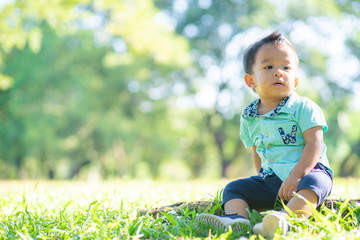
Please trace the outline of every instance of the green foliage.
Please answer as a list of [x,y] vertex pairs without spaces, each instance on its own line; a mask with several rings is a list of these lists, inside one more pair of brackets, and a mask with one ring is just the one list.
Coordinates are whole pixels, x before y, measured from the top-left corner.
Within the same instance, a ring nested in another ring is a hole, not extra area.
[[[330,130],[325,136],[331,162],[336,172],[343,176],[356,175],[359,158],[360,135],[355,123],[358,110],[351,110],[353,87],[360,75],[357,71],[348,77],[348,85],[333,76],[331,62],[339,58],[339,53],[333,54],[334,49],[324,48],[326,39],[343,40],[345,61],[350,59],[356,65],[360,55],[359,5],[356,1],[314,0],[269,1],[265,0],[184,1],[152,0],[121,1],[115,0],[80,0],[35,1],[15,0],[0,4],[0,178],[56,178],[60,179],[101,177],[161,178],[234,177],[248,174],[252,170],[249,153],[243,148],[239,138],[239,115],[242,109],[253,97],[242,83],[241,56],[246,46],[267,32],[277,29],[286,34],[298,49],[301,62],[303,93],[323,106]],[[349,116],[352,128],[343,126],[342,116]],[[180,166],[176,174],[168,170],[169,166]]]
[[[127,55],[131,55],[132,62],[120,63],[115,59],[109,60],[109,56],[114,55],[114,49],[106,44],[99,46],[95,46],[93,32],[84,30],[80,30],[62,35],[47,26],[50,20],[34,13],[41,24],[42,47],[35,52],[30,42],[27,46],[16,46],[24,50],[14,50],[5,57],[6,63],[3,67],[3,72],[14,79],[14,85],[9,89],[12,79],[3,75],[0,85],[4,91],[0,92],[1,141],[0,168],[3,178],[32,177],[40,176],[51,178],[72,178],[79,175],[83,169],[89,166],[98,168],[99,174],[107,177],[122,176],[138,176],[136,170],[139,163],[145,163],[150,170],[149,174],[143,177],[158,177],[160,163],[169,157],[177,142],[172,136],[174,132],[168,120],[165,100],[153,102],[147,91],[158,88],[158,81],[174,67],[184,67],[190,63],[184,39],[166,31],[160,36],[156,35],[142,40],[151,41],[145,48],[134,50],[132,44],[143,45],[129,40]],[[141,14],[141,22],[149,22],[141,29],[125,24],[136,35],[141,30],[152,31],[156,25],[156,32],[166,29],[148,20],[156,13],[155,8],[142,17],[144,10],[134,8],[133,15],[120,21],[130,22]],[[133,7],[145,7],[141,5],[127,5],[116,1],[115,7],[110,1],[103,5],[99,2],[93,6],[114,15]],[[14,5],[5,5],[6,9],[15,7],[26,8],[30,3],[20,2]],[[41,12],[46,8],[41,2],[31,7]],[[127,42],[128,33],[116,33],[113,38],[121,37]],[[74,20],[71,16],[57,19],[64,24]],[[116,20],[111,20],[106,24],[122,25]],[[168,44],[175,52],[163,51]],[[129,92],[130,84],[135,84],[135,89]],[[148,0],[147,11],[153,5]],[[158,77],[149,80],[150,74]],[[159,55],[158,59],[154,59],[152,55]],[[58,164],[62,165],[61,169],[56,168]],[[168,41],[167,44],[156,40]],[[59,2],[59,8],[64,4]],[[178,46],[171,47],[172,43]],[[146,52],[151,49],[151,53]]]
[[[195,221],[197,212],[185,209],[179,214],[172,212],[163,213],[162,217],[154,218],[148,215],[140,216],[138,209],[144,205],[140,200],[130,200],[129,197],[138,197],[149,192],[135,191],[132,185],[139,183],[123,182],[111,182],[100,184],[73,182],[7,182],[5,187],[0,192],[0,239],[7,239],[157,239],[236,239],[240,238],[257,239],[265,239],[261,236],[253,235],[251,227],[244,228],[243,232],[234,232],[230,227],[229,230],[216,229]],[[309,220],[295,217],[288,218],[291,227],[288,235],[283,237],[275,236],[276,239],[359,239],[359,220],[360,208],[357,203],[350,203],[346,201],[334,202],[332,209],[322,206]],[[178,183],[169,190],[164,191],[167,183],[150,184],[153,196],[165,198],[171,201],[179,200],[178,195],[183,191]],[[251,226],[261,221],[263,215],[253,209],[250,213]],[[197,193],[207,185],[204,181],[202,187],[196,184],[187,189],[189,193]],[[155,198],[148,197],[145,203],[154,205]],[[351,182],[347,181],[343,187],[351,186]],[[160,188],[153,188],[159,184]]]

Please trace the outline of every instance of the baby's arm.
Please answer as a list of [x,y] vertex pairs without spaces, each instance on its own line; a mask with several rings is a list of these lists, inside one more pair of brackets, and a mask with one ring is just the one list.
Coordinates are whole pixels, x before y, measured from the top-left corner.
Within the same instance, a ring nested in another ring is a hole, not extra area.
[[261,166],[261,159],[257,153],[256,150],[257,149],[255,145],[253,146],[252,147],[253,157],[254,165],[258,174],[259,174],[259,173]]
[[281,186],[279,191],[279,195],[280,199],[284,200],[289,201],[293,195],[293,192],[296,191],[302,178],[310,172],[314,167],[317,163],[320,157],[323,150],[323,130],[321,126],[317,126],[307,130],[303,133],[305,144],[302,154],[298,162],[293,169],[288,177],[284,181]]

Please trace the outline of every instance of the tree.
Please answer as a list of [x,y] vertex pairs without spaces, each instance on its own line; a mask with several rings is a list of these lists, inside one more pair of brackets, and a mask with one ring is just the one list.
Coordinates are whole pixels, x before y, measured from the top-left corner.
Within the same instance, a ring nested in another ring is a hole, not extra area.
[[[235,176],[246,173],[250,168],[248,152],[244,150],[239,138],[239,115],[247,103],[256,96],[243,85],[242,53],[249,44],[268,33],[277,29],[286,34],[298,49],[301,61],[301,73],[302,82],[298,92],[304,93],[324,107],[330,131],[326,135],[329,154],[334,164],[351,166],[360,159],[351,155],[351,146],[357,146],[360,137],[349,138],[349,131],[339,127],[342,112],[348,114],[354,82],[358,82],[360,71],[356,71],[359,59],[359,14],[354,1],[309,1],[292,0],[282,1],[253,0],[249,1],[226,0],[222,1],[190,0],[167,1],[163,0],[120,1],[112,0],[62,0],[49,2],[17,0],[0,5],[0,144],[0,170],[4,177],[29,176],[46,176],[50,178],[73,178],[92,168],[97,168],[102,176],[161,177],[161,165],[167,162],[176,161],[188,166],[194,178],[208,174],[211,169],[219,169],[216,176]],[[245,166],[240,170],[233,171],[236,165]],[[339,50],[330,46],[345,46]],[[338,41],[331,45],[329,40]]]
[[[31,22],[30,28],[35,29],[41,36],[41,48],[33,48],[30,41],[18,43],[16,37],[3,54],[4,62],[2,66],[2,74],[13,78],[13,86],[1,89],[2,130],[1,147],[1,158],[4,164],[5,177],[26,177],[25,171],[33,177],[39,176],[71,178],[79,174],[81,170],[92,165],[98,167],[104,176],[133,175],[138,161],[146,162],[152,169],[152,176],[156,177],[159,165],[166,157],[175,143],[171,139],[172,131],[166,132],[162,131],[168,124],[166,99],[168,89],[152,94],[163,82],[163,76],[168,74],[175,68],[180,68],[190,64],[190,59],[186,51],[186,41],[165,28],[154,23],[152,19],[157,12],[149,0],[142,5],[110,1],[79,2],[61,1],[48,12],[45,4],[40,2],[31,3],[19,0],[13,4],[5,5],[5,12],[20,11],[22,16],[5,15],[1,19],[10,18],[19,21],[18,32],[26,35],[31,33],[24,28]],[[91,19],[99,16],[102,20],[96,26],[84,31]],[[126,163],[120,154],[113,155],[114,151],[126,153]],[[96,37],[107,35],[108,39],[102,42]],[[73,11],[81,12],[79,16],[69,13]],[[127,13],[119,18],[119,12]],[[125,22],[128,28],[120,28]],[[11,32],[4,21],[5,29]],[[69,15],[56,18],[63,13]],[[28,166],[29,161],[36,165]],[[145,32],[149,33],[145,36],[140,35]]]
[[[304,85],[309,86],[309,79],[314,78],[319,79],[325,83],[319,87],[309,94],[319,102],[321,106],[327,106],[330,101],[333,108],[327,112],[331,132],[329,146],[337,146],[336,138],[341,132],[336,121],[337,115],[333,110],[340,111],[348,111],[345,109],[350,99],[343,97],[348,95],[350,91],[337,82],[329,71],[332,67],[328,65],[328,61],[339,57],[332,56],[328,48],[321,48],[309,45],[309,39],[299,36],[300,30],[312,33],[315,38],[326,39],[333,33],[321,28],[318,22],[329,24],[329,28],[346,23],[351,19],[357,22],[358,10],[354,10],[355,2],[347,1],[340,2],[331,0],[327,1],[325,5],[323,1],[289,1],[273,2],[264,0],[250,1],[172,1],[156,0],[157,4],[170,18],[174,19],[176,32],[185,36],[189,39],[193,58],[196,65],[195,72],[187,79],[189,94],[193,96],[195,103],[202,91],[213,93],[208,95],[210,104],[206,107],[198,106],[203,113],[206,131],[212,133],[215,144],[218,150],[218,156],[222,163],[222,176],[226,176],[226,170],[242,153],[240,143],[234,144],[233,148],[225,155],[224,142],[237,142],[239,128],[236,121],[239,117],[235,112],[240,112],[249,96],[241,78],[242,73],[241,69],[241,54],[248,45],[271,31],[278,29],[289,37],[298,48],[302,61]],[[338,30],[344,38],[353,39],[354,31],[345,32],[342,28]],[[214,126],[209,119],[216,119],[220,116],[224,121]],[[346,24],[351,29],[359,31],[358,24]],[[303,87],[300,91],[305,91],[309,95],[308,87]],[[344,99],[345,100],[334,103],[334,99]],[[329,92],[330,96],[325,96],[324,92]],[[337,149],[330,147],[330,154],[333,154],[332,149]],[[348,57],[353,52],[348,51],[349,55],[343,57]],[[324,91],[320,96],[318,91]]]

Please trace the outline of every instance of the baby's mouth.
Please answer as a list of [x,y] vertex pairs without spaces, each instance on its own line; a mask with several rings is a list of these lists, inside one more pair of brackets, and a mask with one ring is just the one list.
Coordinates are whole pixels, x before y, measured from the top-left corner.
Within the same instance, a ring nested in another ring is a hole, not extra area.
[[285,84],[283,82],[279,81],[277,82],[276,82],[272,85],[278,86],[282,86]]

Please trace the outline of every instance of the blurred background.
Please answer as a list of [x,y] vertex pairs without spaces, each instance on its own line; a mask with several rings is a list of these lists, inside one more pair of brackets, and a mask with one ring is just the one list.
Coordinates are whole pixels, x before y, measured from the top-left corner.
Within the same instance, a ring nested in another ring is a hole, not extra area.
[[327,119],[329,130],[325,135],[329,158],[336,175],[342,177],[360,177],[360,1],[343,0],[134,0],[0,0],[0,179],[155,179],[234,178],[255,174],[250,153],[243,146],[239,138],[239,115],[244,107],[257,96],[245,86],[243,80],[242,55],[247,45],[275,30],[279,30],[292,41],[299,53],[301,82],[297,91],[301,95],[309,97],[321,106]]

